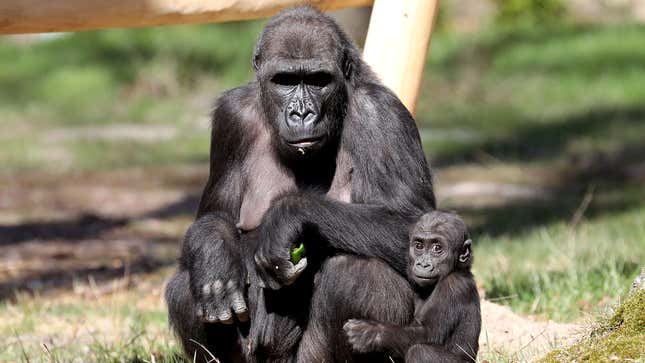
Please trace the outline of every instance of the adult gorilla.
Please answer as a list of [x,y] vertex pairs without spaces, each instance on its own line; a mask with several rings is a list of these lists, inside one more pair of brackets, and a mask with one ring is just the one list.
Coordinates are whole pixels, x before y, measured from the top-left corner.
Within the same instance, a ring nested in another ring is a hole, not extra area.
[[[363,358],[352,355],[340,328],[348,318],[368,319],[404,325],[412,318],[412,291],[405,280],[408,228],[422,213],[435,207],[430,173],[413,118],[395,95],[381,84],[360,57],[359,53],[332,19],[309,6],[284,11],[268,22],[257,44],[253,62],[257,80],[225,93],[217,102],[212,121],[210,176],[201,199],[197,218],[186,234],[178,269],[165,290],[171,323],[189,356],[205,360],[215,356],[221,361],[278,362],[350,361]],[[290,249],[303,241],[307,249],[307,259],[295,266],[290,260]]]

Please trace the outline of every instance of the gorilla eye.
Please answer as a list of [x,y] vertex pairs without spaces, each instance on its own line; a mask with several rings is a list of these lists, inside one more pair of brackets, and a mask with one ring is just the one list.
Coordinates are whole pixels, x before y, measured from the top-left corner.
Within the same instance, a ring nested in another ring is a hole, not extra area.
[[443,250],[441,245],[437,243],[436,243],[432,245],[431,249],[433,253],[441,253],[442,251]]
[[332,77],[329,73],[323,72],[317,72],[312,74],[308,74],[305,78],[305,83],[308,85],[320,88],[323,88],[332,82]]
[[415,249],[419,250],[423,250],[425,246],[424,247],[424,243],[420,241],[416,241],[414,245]]
[[301,79],[298,75],[290,73],[277,73],[271,78],[271,82],[278,85],[285,86],[296,86],[300,84],[301,80]]

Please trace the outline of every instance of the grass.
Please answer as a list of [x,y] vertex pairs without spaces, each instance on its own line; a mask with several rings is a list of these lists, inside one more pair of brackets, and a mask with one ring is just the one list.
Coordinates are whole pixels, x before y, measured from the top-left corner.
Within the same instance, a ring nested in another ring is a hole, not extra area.
[[560,321],[572,321],[585,313],[593,313],[598,307],[599,302],[607,304],[627,291],[633,278],[637,275],[645,255],[645,207],[633,211],[621,212],[599,219],[594,218],[574,229],[567,222],[559,222],[534,228],[527,232],[510,236],[494,237],[485,235],[478,241],[475,274],[483,283],[487,298],[508,303],[518,311],[526,314],[537,315]]
[[[426,152],[436,169],[440,188],[470,180],[510,184],[546,191],[538,198],[526,200],[491,196],[495,203],[441,199],[443,208],[453,208],[466,216],[475,233],[475,274],[487,297],[508,305],[519,313],[561,321],[578,321],[618,302],[645,259],[645,193],[642,189],[642,139],[645,135],[645,49],[645,27],[634,25],[552,25],[542,27],[494,28],[477,35],[457,35],[443,31],[434,36],[417,116]],[[253,45],[262,22],[83,32],[27,46],[0,42],[0,126],[0,172],[18,175],[35,170],[70,171],[197,163],[205,166],[208,155],[207,112],[214,97],[222,90],[252,77],[249,64]],[[82,355],[88,361],[140,362],[176,360],[176,347],[167,330],[162,300],[141,306],[150,290],[116,293],[111,301],[70,298],[45,299],[25,297],[0,304],[0,316],[14,317],[0,322],[0,335],[11,344],[0,345],[0,361],[31,360],[67,361]],[[30,337],[55,335],[93,320],[105,322],[115,334],[97,330],[97,340],[80,333],[77,343],[48,344],[47,349]],[[115,127],[145,126],[151,135],[128,138],[110,136]],[[508,357],[490,356],[490,361],[506,361]],[[41,330],[49,326],[56,329],[51,334]]]
[[616,361],[642,361],[645,356],[645,347],[642,343],[645,339],[645,289],[640,289],[630,296],[621,304],[613,315],[604,318],[599,325],[584,339],[570,347],[554,350],[541,360],[541,362],[566,362],[574,360],[579,361],[599,362]]
[[0,335],[4,337],[0,347],[0,361],[7,362],[20,361],[41,362],[75,362],[81,360],[85,362],[162,362],[173,363],[184,362],[178,354],[179,350],[167,327],[166,316],[160,296],[163,279],[159,275],[144,278],[143,287],[138,290],[118,289],[107,297],[97,294],[84,295],[79,293],[70,295],[41,297],[37,296],[18,295],[16,301],[0,303],[0,310],[10,313],[0,324]]

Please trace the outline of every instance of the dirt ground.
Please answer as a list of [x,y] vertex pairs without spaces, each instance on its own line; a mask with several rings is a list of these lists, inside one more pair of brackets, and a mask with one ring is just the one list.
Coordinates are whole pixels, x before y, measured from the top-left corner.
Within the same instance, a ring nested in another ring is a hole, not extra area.
[[[179,242],[196,209],[201,188],[206,177],[206,169],[200,166],[177,167],[67,174],[44,174],[36,172],[16,176],[0,174],[0,301],[14,299],[17,291],[52,296],[58,299],[99,299],[103,296],[120,294],[125,290],[137,292],[142,309],[163,310],[161,282],[165,279],[176,259]],[[483,328],[481,338],[481,357],[483,361],[498,354],[526,360],[561,344],[571,342],[584,329],[579,325],[558,323],[517,315],[507,307],[483,299],[482,304]],[[7,325],[20,320],[20,314],[0,318]],[[41,331],[43,340],[54,325],[49,320]],[[108,319],[101,323],[105,331],[118,324]],[[447,193],[459,194],[458,188],[452,187]],[[467,198],[473,198],[465,187]]]

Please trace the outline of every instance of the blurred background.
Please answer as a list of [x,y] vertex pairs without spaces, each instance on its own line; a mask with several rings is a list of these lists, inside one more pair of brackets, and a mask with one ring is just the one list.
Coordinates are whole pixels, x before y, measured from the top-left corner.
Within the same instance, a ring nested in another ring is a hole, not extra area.
[[[208,113],[218,93],[253,78],[250,62],[253,46],[265,20],[245,22],[0,37],[0,361],[99,361],[132,362],[176,360],[177,347],[168,329],[162,294],[164,281],[173,270],[182,236],[193,218],[208,171],[209,131]],[[443,2],[432,40],[416,118],[427,155],[433,166],[440,208],[456,210],[468,219],[475,236],[475,274],[484,297],[531,320],[584,325],[621,299],[640,270],[645,251],[645,0],[452,0]],[[363,41],[370,9],[357,9],[334,13],[361,46]],[[526,360],[532,352],[497,349],[481,358],[490,361]]]

